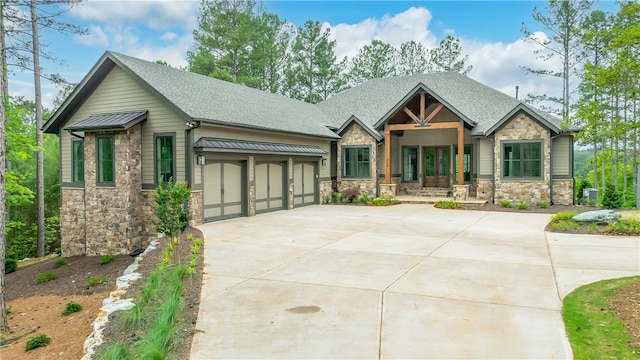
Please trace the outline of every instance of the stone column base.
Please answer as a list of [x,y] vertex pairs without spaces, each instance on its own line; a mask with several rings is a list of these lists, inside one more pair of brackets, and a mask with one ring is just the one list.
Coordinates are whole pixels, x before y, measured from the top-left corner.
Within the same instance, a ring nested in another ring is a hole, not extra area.
[[455,200],[466,201],[468,200],[469,196],[470,189],[470,185],[453,185],[453,192],[454,198]]
[[392,197],[392,198],[396,197],[396,189],[397,185],[395,184],[381,184],[379,185],[380,189],[380,197]]

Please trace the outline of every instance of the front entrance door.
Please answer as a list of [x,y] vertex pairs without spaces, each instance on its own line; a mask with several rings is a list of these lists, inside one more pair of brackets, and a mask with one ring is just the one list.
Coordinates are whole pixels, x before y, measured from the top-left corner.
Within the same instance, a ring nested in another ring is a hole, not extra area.
[[440,187],[449,188],[449,166],[450,162],[449,153],[450,153],[449,148],[443,147],[438,148],[424,148],[424,187]]

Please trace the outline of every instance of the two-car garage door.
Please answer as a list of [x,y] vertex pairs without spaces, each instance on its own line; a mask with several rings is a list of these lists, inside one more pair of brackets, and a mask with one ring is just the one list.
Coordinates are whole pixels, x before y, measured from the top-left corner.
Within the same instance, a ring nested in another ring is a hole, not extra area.
[[[204,221],[207,222],[248,215],[247,197],[248,199],[247,161],[213,161],[209,160],[203,168],[203,199]],[[255,212],[260,213],[288,208],[288,161],[256,161],[254,166],[255,200]],[[293,161],[293,203],[294,207],[316,204],[318,196],[317,175],[317,162],[299,162]]]

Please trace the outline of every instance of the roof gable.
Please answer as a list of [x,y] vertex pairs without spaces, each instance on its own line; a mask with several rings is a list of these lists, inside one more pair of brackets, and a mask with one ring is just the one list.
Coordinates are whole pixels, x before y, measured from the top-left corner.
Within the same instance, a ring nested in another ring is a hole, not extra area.
[[313,105],[296,100],[239,85],[119,54],[106,52],[69,97],[44,126],[45,132],[58,132],[61,125],[74,111],[114,66],[119,66],[185,118],[209,123],[307,135],[328,138],[338,138],[335,134],[324,126],[326,122],[326,114]]

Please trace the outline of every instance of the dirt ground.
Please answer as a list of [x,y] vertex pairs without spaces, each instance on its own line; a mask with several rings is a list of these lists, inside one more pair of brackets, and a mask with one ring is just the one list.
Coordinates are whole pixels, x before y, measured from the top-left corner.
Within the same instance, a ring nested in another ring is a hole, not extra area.
[[[5,276],[5,297],[7,301],[7,307],[11,312],[8,318],[10,328],[9,343],[0,348],[0,359],[80,359],[83,354],[83,343],[92,330],[91,326],[98,313],[104,298],[108,297],[109,292],[115,289],[115,281],[135,259],[125,255],[115,257],[113,261],[105,265],[98,264],[100,257],[67,257],[68,264],[55,269],[54,263],[58,256],[27,266],[21,266],[18,271]],[[202,261],[200,261],[197,276],[187,283],[183,290],[185,298],[185,310],[182,315],[179,347],[175,358],[188,358],[197,319],[202,271]],[[640,345],[640,285],[636,284],[620,291],[611,303],[612,307]],[[143,274],[143,278],[134,283],[125,296],[135,298],[145,278],[156,266],[162,258],[162,251],[166,245],[166,239],[154,251],[146,255],[137,270]],[[464,208],[488,211],[506,211],[555,214],[560,211],[571,211],[581,212],[595,210],[589,207],[552,206],[548,209],[533,207],[527,210],[507,209],[492,205],[468,206]],[[23,351],[28,338],[45,332],[52,340],[48,346],[28,352]],[[117,312],[104,331],[106,342],[119,340],[132,335],[116,331],[113,326],[117,317]],[[53,270],[59,278],[43,284],[35,284],[36,275]],[[87,287],[84,283],[87,277],[106,275],[109,282],[93,287]],[[82,305],[83,310],[68,316],[61,316],[68,302],[74,302]],[[180,253],[188,253],[190,244],[186,241],[181,241]],[[193,228],[186,231],[200,238],[202,234]]]
[[[115,256],[113,261],[104,265],[99,264],[100,257],[75,256],[66,258],[67,264],[55,269],[54,262],[60,257],[54,257],[25,266],[22,263],[16,272],[5,275],[5,297],[9,311],[8,321],[10,333],[3,337],[8,339],[8,343],[0,348],[0,359],[80,359],[83,355],[83,346],[85,339],[92,333],[92,325],[98,314],[103,300],[109,296],[109,292],[116,289],[116,280],[135,259],[127,255]],[[188,358],[197,317],[201,284],[202,261],[200,261],[197,275],[184,286],[185,304],[182,323],[180,358]],[[139,264],[137,271],[143,274],[143,278],[133,283],[125,296],[134,298],[146,276],[155,268],[162,258],[162,251],[166,246],[166,240],[162,240],[157,249],[145,255],[143,260]],[[48,345],[28,352],[24,350],[26,342],[32,337],[43,333],[50,337],[52,342]],[[88,288],[84,283],[88,276],[104,276],[108,277],[108,282]],[[57,279],[41,284],[35,284],[36,275],[52,271],[58,275]],[[83,309],[68,316],[62,316],[66,304],[71,302],[80,304]],[[107,325],[104,332],[106,342],[117,338],[118,334],[110,331],[112,325]],[[185,253],[191,250],[188,241],[181,241],[180,252]],[[194,229],[188,229],[187,233],[202,237],[201,233]]]

